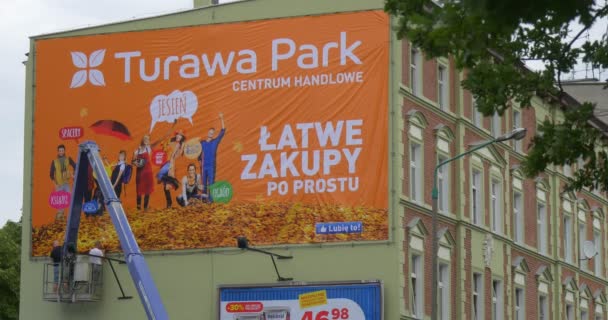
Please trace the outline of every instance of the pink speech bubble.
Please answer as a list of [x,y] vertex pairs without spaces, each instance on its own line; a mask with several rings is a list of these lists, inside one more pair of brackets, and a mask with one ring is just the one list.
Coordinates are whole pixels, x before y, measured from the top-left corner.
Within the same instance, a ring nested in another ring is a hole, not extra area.
[[59,130],[59,135],[60,139],[65,140],[72,140],[70,139],[76,140],[82,137],[83,135],[83,128],[74,126],[75,127],[64,127]]
[[167,160],[167,153],[161,150],[154,150],[152,153],[152,161],[154,165],[159,166],[163,165]]
[[71,199],[71,193],[64,191],[53,191],[50,195],[48,201],[50,206],[55,209],[63,209],[69,207]]

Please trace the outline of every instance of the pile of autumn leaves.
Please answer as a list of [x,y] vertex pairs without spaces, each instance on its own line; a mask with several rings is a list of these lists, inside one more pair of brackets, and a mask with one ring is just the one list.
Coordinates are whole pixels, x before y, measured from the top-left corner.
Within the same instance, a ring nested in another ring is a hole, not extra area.
[[[260,245],[331,242],[336,241],[386,240],[388,236],[388,217],[387,210],[361,207],[344,207],[337,205],[322,205],[294,203],[270,203],[269,202],[233,202],[226,204],[213,204],[195,203],[187,207],[145,212],[128,212],[127,216],[132,230],[141,249],[145,251],[224,247],[235,247],[235,236],[246,236],[253,244]],[[101,217],[87,218],[83,216],[78,237],[78,250],[85,251],[92,247],[95,241],[100,240],[106,250],[113,252],[120,251],[120,245],[109,215],[105,212]],[[52,247],[52,241],[64,239],[65,221],[56,222],[33,229],[32,234],[33,256],[46,256]],[[315,232],[315,224],[319,222],[334,222],[336,221],[361,221],[363,225],[363,233],[357,234],[318,235]]]

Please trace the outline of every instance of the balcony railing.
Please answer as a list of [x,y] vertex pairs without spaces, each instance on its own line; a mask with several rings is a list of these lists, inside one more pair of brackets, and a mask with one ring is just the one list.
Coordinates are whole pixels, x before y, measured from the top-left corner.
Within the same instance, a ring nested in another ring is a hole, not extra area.
[[59,264],[47,263],[44,265],[43,284],[43,300],[55,302],[66,302],[70,303],[99,301],[101,298],[103,279],[102,265],[96,265],[89,263],[89,257],[78,255],[74,263],[67,263]]

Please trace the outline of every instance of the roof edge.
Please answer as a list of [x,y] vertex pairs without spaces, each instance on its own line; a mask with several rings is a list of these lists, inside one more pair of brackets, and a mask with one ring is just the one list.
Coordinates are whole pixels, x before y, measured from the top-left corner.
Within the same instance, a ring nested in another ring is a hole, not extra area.
[[73,32],[83,31],[96,28],[119,25],[122,24],[147,20],[165,17],[173,15],[197,11],[201,11],[206,10],[217,7],[220,7],[238,4],[244,2],[257,1],[255,0],[241,0],[231,2],[214,4],[186,9],[181,9],[160,14],[154,14],[137,18],[131,19],[122,20],[83,27],[72,28],[64,30],[30,36],[29,35],[29,39],[34,40],[39,40],[43,38],[55,36],[60,35],[64,33]]

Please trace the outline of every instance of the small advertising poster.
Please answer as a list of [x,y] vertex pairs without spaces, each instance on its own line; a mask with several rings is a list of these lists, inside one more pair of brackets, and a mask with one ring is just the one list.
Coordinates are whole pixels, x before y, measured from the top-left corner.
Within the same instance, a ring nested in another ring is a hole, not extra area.
[[292,284],[278,285],[227,286],[219,288],[219,320],[350,320],[383,320],[382,289],[382,283],[378,281],[357,281],[355,282]]

